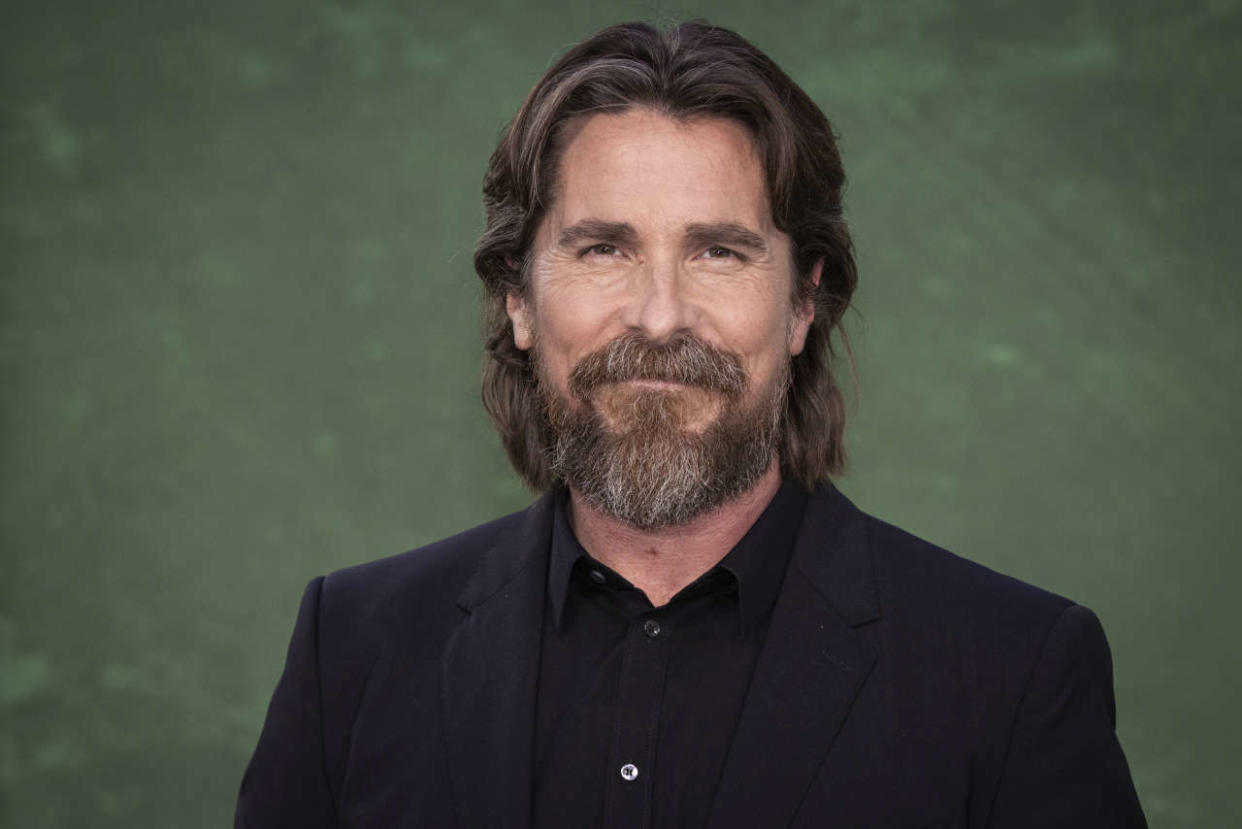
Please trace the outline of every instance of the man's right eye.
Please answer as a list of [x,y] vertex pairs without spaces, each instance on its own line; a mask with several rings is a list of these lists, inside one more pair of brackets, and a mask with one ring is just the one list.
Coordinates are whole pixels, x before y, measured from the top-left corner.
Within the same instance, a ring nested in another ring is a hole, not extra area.
[[615,245],[604,243],[600,243],[587,247],[582,251],[582,255],[596,254],[609,257],[615,255],[618,251]]

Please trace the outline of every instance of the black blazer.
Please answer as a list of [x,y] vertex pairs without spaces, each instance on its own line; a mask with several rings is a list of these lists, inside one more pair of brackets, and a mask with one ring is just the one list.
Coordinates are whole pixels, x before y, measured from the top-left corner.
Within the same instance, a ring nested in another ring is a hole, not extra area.
[[[810,500],[712,808],[712,827],[1142,827],[1145,823],[1114,728],[1111,660],[1097,617],[1084,607],[966,561],[859,511],[833,487],[825,484]],[[286,661],[258,745],[243,779],[236,815],[237,827],[527,827],[537,672],[551,525],[551,497],[544,497],[527,509],[409,553],[340,571],[311,582],[304,595]]]

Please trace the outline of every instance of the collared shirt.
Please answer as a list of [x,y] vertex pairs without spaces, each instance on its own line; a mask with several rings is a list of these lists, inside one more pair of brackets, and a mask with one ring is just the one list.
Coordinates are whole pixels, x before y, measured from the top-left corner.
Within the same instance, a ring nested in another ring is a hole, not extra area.
[[715,566],[659,608],[654,608],[643,593],[614,571],[591,557],[579,544],[569,524],[567,492],[559,492],[555,509],[535,722],[533,813],[535,827],[674,827],[705,825],[745,696],[806,505],[806,493],[797,483],[785,481],[763,513],[736,546]]

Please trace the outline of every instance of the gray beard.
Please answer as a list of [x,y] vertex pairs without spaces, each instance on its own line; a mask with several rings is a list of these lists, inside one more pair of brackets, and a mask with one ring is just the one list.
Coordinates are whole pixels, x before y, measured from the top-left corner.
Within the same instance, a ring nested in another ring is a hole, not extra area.
[[540,389],[551,437],[552,471],[592,508],[641,530],[682,525],[746,493],[757,484],[776,456],[790,377],[787,369],[764,395],[748,409],[737,409],[735,399],[725,399],[719,419],[699,434],[685,430],[669,395],[676,393],[649,389],[636,393],[625,431],[612,431],[592,404],[574,407],[540,378]]

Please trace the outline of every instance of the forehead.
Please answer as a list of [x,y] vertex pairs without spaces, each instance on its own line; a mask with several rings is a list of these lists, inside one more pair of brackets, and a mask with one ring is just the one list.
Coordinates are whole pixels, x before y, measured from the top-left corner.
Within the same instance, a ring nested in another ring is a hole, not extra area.
[[637,107],[615,114],[599,114],[582,117],[569,124],[559,167],[555,200],[549,215],[552,224],[564,226],[586,218],[646,223],[735,222],[763,231],[772,230],[762,162],[749,131],[739,123],[719,117],[673,118],[647,108]]

